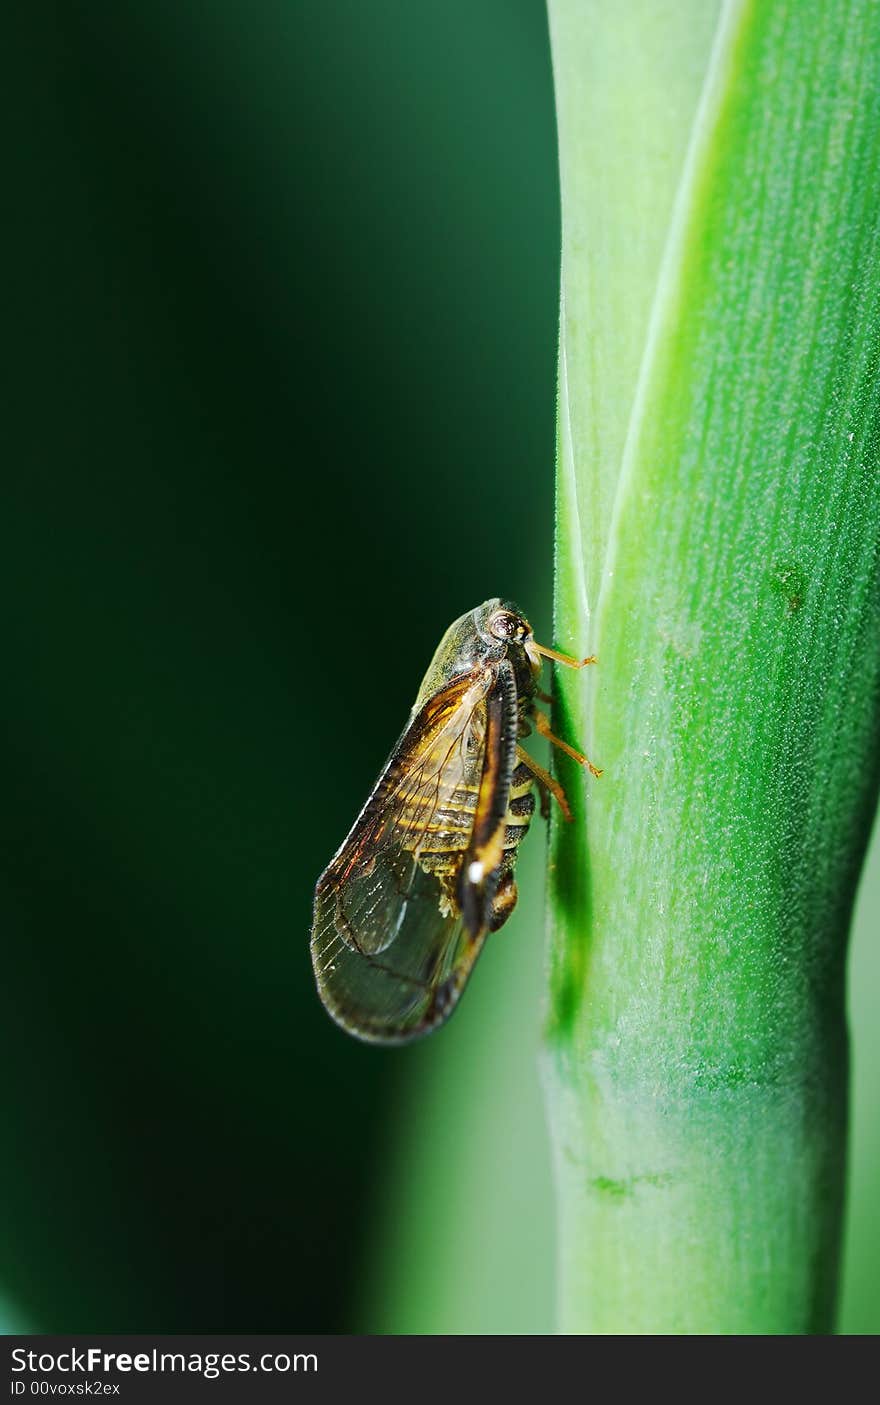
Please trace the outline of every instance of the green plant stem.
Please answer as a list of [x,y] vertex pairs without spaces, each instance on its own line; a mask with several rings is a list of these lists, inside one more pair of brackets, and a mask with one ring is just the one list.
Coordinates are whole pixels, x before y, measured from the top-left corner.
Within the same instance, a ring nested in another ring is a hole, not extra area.
[[869,0],[730,0],[719,11],[696,0],[669,7],[549,0],[558,107],[563,209],[557,568],[557,642],[600,655],[599,668],[560,682],[558,729],[581,739],[606,775],[587,784],[573,766],[561,767],[576,822],[555,827],[551,847],[550,1003],[545,1067],[560,1205],[560,1324],[565,1331],[783,1333],[828,1331],[833,1322],[844,1176],[847,1070],[843,974],[851,906],[877,789],[879,671],[878,309],[880,304],[880,26]]

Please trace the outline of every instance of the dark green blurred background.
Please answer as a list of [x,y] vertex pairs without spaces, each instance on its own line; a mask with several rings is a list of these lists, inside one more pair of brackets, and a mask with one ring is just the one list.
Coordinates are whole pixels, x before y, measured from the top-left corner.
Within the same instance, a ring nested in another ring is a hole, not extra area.
[[[551,78],[543,0],[106,1],[92,4],[18,0],[7,30],[6,413],[4,756],[10,781],[1,891],[7,956],[2,1011],[5,1076],[0,1292],[7,1330],[544,1331],[552,1324],[552,1208],[534,1061],[540,998],[540,839],[526,858],[522,911],[487,956],[454,1025],[421,1048],[390,1053],[359,1047],[331,1026],[313,996],[307,941],[313,881],[346,831],[403,721],[436,641],[449,619],[491,594],[512,594],[549,633],[559,203]],[[880,1158],[880,1124],[865,1122],[857,1188],[865,1216],[846,1304],[852,1330],[877,1330],[877,1232],[870,1215]]]

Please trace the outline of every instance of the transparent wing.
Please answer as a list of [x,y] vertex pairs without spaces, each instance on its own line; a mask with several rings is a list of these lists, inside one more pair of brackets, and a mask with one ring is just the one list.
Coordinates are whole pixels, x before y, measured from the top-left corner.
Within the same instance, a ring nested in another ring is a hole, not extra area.
[[462,916],[462,869],[485,814],[504,812],[511,768],[504,754],[499,764],[499,746],[510,730],[510,699],[499,691],[496,672],[488,669],[482,678],[458,680],[426,702],[400,740],[354,828],[317,884],[311,945],[314,970],[322,1000],[333,1018],[351,1033],[374,1042],[399,1043],[427,1032],[448,1017],[482,948],[493,888],[482,885],[482,905],[465,899]]

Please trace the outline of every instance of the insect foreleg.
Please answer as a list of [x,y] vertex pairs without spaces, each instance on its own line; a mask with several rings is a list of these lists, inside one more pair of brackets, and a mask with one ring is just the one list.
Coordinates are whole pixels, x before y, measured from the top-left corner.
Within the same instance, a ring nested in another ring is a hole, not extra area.
[[531,641],[530,646],[536,653],[566,666],[577,669],[597,663],[596,655],[581,659],[577,658],[546,646],[540,645],[535,641]]

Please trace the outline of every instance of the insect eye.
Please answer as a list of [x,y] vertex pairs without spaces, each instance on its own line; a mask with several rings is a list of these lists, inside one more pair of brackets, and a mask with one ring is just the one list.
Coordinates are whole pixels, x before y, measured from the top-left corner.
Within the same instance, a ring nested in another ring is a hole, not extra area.
[[515,635],[520,622],[516,617],[506,612],[502,612],[495,615],[489,622],[489,630],[497,639],[508,640]]

